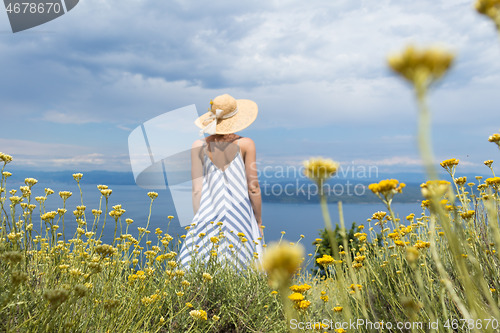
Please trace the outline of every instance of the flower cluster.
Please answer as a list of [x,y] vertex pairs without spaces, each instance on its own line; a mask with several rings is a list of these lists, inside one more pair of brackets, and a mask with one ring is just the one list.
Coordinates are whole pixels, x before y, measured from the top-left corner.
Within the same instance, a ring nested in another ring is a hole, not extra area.
[[497,28],[500,32],[500,1],[498,0],[477,0],[475,4],[475,8],[479,13],[489,17],[495,24]]
[[283,244],[272,244],[267,247],[263,257],[263,261],[262,266],[264,270],[268,275],[269,280],[271,284],[277,286],[287,283],[291,276],[293,274],[299,269],[304,253],[303,247],[299,245],[294,245],[294,246]]
[[450,159],[448,159],[441,162],[440,165],[446,170],[447,170],[453,177],[456,166],[459,164],[459,160],[454,158]]
[[450,182],[442,180],[430,180],[432,181],[428,181],[425,183],[421,184],[421,192],[424,198],[440,197],[442,196],[449,190]]
[[11,162],[12,162],[13,159],[12,156],[9,155],[4,153],[0,152],[0,159],[4,164],[5,165]]
[[454,58],[453,54],[440,48],[430,48],[421,50],[417,49],[413,46],[408,46],[403,52],[389,57],[388,61],[389,65],[394,71],[413,84],[418,90],[423,89],[439,79],[444,75],[452,64]]
[[492,135],[488,138],[488,141],[494,143],[500,148],[500,134],[498,133],[496,133]]
[[320,186],[327,180],[333,176],[338,170],[339,164],[330,159],[326,159],[319,157],[317,158],[312,158],[308,161],[304,161],[304,174],[309,178]]
[[399,181],[395,179],[388,179],[386,180],[382,180],[378,183],[373,183],[368,186],[369,189],[381,199],[386,203],[390,202],[396,193],[402,193],[402,189],[407,185],[404,183],[399,183]]
[[485,183],[487,186],[496,187],[500,186],[500,177],[494,177],[490,178],[487,178],[485,181]]
[[324,254],[322,257],[316,259],[316,261],[318,264],[326,267],[327,266],[336,263],[336,261],[332,256]]
[[289,289],[296,293],[303,293],[311,289],[311,286],[306,283],[305,284],[299,285],[294,285],[289,287]]
[[193,318],[197,320],[201,320],[205,321],[208,319],[206,311],[202,310],[193,310],[189,312],[189,315]]

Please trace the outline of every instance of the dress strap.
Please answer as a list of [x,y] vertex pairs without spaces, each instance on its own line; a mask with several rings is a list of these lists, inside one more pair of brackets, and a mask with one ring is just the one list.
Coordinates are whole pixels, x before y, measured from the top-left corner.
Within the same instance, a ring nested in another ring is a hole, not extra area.
[[238,147],[241,147],[239,145],[239,141],[243,138],[245,137],[240,136],[239,138],[235,140]]

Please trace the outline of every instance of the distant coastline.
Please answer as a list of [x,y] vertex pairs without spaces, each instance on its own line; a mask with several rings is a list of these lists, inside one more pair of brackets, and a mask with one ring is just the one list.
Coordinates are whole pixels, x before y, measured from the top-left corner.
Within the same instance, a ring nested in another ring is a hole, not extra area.
[[[394,178],[406,183],[403,193],[399,194],[395,197],[395,202],[406,203],[413,203],[421,201],[420,184],[426,179],[422,173],[382,173],[374,177],[367,179],[343,178],[335,177],[325,184],[329,202],[360,203],[377,203],[381,201],[368,188],[369,184],[383,179]],[[319,198],[315,185],[307,179],[299,178],[264,178],[260,180],[263,202],[290,204],[318,204]],[[11,170],[13,175],[8,179],[8,183],[23,183],[25,178],[32,177],[40,180],[47,184],[54,183],[70,184],[75,183],[72,174],[76,172],[71,170],[61,171],[15,170]],[[101,171],[97,170],[84,172],[82,183],[89,185],[93,184],[118,185],[136,185],[132,172]],[[459,176],[467,176],[470,181],[477,182],[474,174],[462,174]],[[449,181],[449,175],[442,173],[441,178]],[[481,176],[490,177],[485,175]]]

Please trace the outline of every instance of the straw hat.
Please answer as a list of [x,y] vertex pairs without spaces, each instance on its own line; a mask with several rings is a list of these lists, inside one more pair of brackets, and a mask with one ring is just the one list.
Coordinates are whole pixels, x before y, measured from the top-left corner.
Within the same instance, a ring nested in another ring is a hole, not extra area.
[[208,112],[199,117],[195,122],[195,125],[201,128],[200,133],[215,134],[231,134],[242,130],[249,126],[257,117],[258,109],[257,104],[251,100],[241,99],[237,100],[227,94],[226,94],[215,97],[210,103],[211,107]]

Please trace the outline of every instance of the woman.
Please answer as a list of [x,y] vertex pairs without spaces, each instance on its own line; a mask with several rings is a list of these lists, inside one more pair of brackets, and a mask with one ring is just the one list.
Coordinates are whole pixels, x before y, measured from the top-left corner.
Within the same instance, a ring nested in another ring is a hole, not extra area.
[[197,119],[194,123],[201,128],[201,133],[207,133],[211,135],[193,143],[191,158],[192,168],[192,189],[194,217],[181,249],[179,257],[182,265],[187,267],[193,258],[206,262],[211,258],[228,262],[241,268],[245,267],[253,258],[259,258],[262,252],[262,240],[261,195],[257,175],[255,143],[249,138],[242,137],[234,133],[248,127],[257,117],[258,109],[255,102],[248,100],[237,100],[227,94],[217,97],[212,101],[208,112]]

